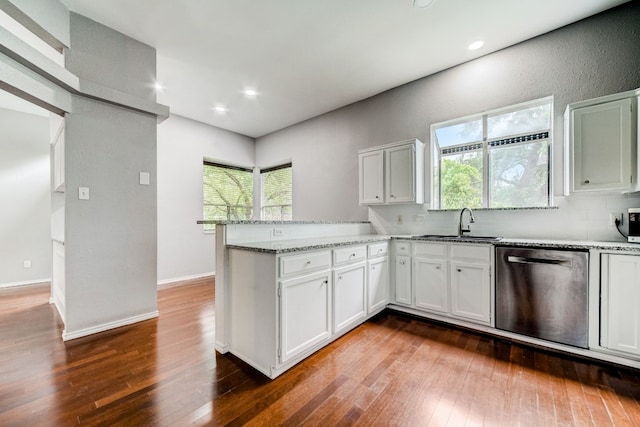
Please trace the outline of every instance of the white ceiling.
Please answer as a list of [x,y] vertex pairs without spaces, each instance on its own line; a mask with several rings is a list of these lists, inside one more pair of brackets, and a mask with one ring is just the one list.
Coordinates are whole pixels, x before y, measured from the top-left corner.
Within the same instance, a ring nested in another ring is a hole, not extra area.
[[[159,102],[170,106],[172,113],[253,137],[258,137],[422,77],[531,38],[626,2],[621,0],[438,0],[426,9],[413,8],[413,0],[105,0],[98,1],[62,0],[70,9],[156,48],[158,57],[157,79],[165,88],[157,94]],[[469,43],[477,39],[485,40],[485,47],[473,52],[466,49]],[[259,94],[255,99],[247,99],[241,92],[246,87],[255,88]],[[227,114],[215,113],[212,108],[222,104],[228,108]]]

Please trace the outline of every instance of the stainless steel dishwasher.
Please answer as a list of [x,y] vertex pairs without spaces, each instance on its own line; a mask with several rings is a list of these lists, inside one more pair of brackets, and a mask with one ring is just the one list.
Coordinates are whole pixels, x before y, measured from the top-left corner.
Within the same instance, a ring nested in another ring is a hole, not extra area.
[[542,339],[588,349],[588,251],[555,250],[518,247],[496,247],[496,328]]

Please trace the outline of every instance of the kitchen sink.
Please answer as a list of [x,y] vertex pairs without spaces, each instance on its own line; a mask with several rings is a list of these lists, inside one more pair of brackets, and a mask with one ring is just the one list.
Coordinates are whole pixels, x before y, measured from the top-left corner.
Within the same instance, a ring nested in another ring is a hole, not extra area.
[[412,236],[412,238],[419,239],[437,240],[452,241],[471,241],[475,240],[492,241],[498,241],[503,238],[500,236],[487,236],[465,235],[461,236],[455,235],[440,235],[428,234],[424,235]]

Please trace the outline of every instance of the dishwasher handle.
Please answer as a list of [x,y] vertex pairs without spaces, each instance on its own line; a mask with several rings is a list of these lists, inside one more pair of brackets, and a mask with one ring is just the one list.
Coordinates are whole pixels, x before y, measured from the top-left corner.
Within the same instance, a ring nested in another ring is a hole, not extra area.
[[528,257],[512,256],[508,256],[507,261],[511,263],[528,264],[547,264],[564,266],[571,267],[572,263],[570,259],[552,259],[538,258]]

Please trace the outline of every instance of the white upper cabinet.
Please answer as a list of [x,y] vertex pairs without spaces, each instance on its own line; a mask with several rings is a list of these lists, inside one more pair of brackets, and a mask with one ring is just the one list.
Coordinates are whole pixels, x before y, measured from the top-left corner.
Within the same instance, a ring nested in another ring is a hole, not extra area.
[[570,193],[594,191],[635,191],[637,186],[637,92],[634,91],[571,104],[567,108],[565,115],[566,136],[568,159],[566,179],[566,186]]
[[58,192],[64,192],[65,188],[65,125],[64,118],[50,113],[51,128],[52,166],[53,169],[52,180],[53,189]]
[[420,141],[414,139],[359,151],[359,204],[377,204],[424,203],[424,144]]
[[368,152],[359,154],[359,192],[360,204],[380,204],[384,203],[384,152],[377,149],[377,151]]

